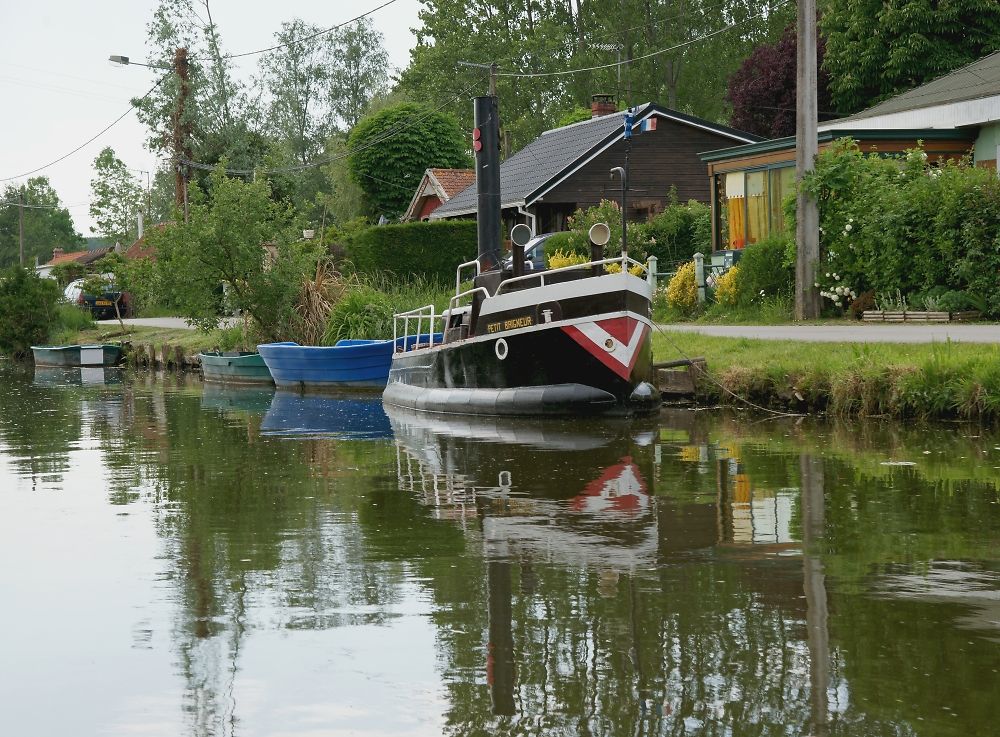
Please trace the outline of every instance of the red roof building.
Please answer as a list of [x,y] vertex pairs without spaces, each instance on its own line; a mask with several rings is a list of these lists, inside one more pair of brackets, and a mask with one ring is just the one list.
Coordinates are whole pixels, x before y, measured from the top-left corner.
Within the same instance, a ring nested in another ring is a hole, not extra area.
[[410,204],[402,218],[403,222],[415,220],[427,220],[430,214],[441,205],[447,202],[458,193],[466,189],[475,183],[475,171],[471,169],[453,169],[429,168],[425,172]]

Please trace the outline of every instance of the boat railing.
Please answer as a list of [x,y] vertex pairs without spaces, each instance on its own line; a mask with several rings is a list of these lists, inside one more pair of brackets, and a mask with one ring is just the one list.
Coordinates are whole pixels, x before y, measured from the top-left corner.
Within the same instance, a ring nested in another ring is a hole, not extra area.
[[626,256],[617,257],[588,262],[535,272],[521,276],[506,279],[501,283],[496,292],[496,296],[508,290],[509,285],[529,280],[539,280],[539,286],[544,286],[546,282],[546,277],[559,273],[575,270],[585,270],[597,266],[619,264],[624,272],[633,267],[639,267],[641,273],[645,274],[647,270],[647,265]]
[[481,267],[478,257],[477,259],[459,264],[456,270],[456,296],[461,288],[462,275],[463,269],[467,268],[471,266],[475,266],[475,276],[478,277],[481,272]]
[[[399,352],[406,352],[431,345],[435,342],[436,322],[445,320],[445,314],[437,313],[434,305],[430,304],[404,312],[394,314],[393,318],[394,342],[394,351]],[[411,323],[415,323],[415,332],[411,334],[410,329]],[[427,344],[421,343],[421,338],[427,335]],[[399,329],[402,320],[402,335]],[[402,345],[398,344],[401,337]],[[423,330],[426,324],[426,332]]]

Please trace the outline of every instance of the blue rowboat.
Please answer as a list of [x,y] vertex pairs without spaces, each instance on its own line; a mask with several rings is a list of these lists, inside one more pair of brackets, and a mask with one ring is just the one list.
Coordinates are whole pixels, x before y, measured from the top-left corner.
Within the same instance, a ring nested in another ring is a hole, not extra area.
[[199,357],[203,378],[206,382],[215,382],[239,384],[273,384],[271,375],[262,357],[256,352],[232,351],[234,352],[214,352],[200,353]]
[[[363,387],[380,388],[386,386],[394,348],[412,347],[418,336],[409,336],[395,340],[340,340],[333,346],[303,346],[293,342],[261,344],[257,348],[278,387],[310,389]],[[432,336],[425,334],[418,338],[425,344],[432,339],[436,343],[441,342],[442,335],[438,333]]]
[[36,346],[31,346],[35,365],[40,366],[85,366],[108,367],[118,365],[122,359],[122,346],[113,344],[95,344],[93,345]]

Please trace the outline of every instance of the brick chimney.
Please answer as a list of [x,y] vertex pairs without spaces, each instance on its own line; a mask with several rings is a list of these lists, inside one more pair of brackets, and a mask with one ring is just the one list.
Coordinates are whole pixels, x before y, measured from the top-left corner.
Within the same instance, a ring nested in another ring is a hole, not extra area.
[[617,106],[613,95],[603,94],[595,94],[591,96],[591,107],[592,119],[617,112]]
[[53,260],[60,256],[64,255],[64,249],[58,247],[53,249],[52,258]]

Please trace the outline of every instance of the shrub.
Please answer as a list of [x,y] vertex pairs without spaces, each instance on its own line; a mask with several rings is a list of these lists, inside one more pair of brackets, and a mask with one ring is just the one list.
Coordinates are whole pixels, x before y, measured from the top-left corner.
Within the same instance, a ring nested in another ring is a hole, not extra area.
[[761,303],[766,297],[788,295],[793,293],[795,276],[793,267],[785,264],[785,253],[788,246],[789,238],[782,236],[773,236],[762,241],[746,246],[738,264],[740,272],[739,283],[738,304],[745,306]]
[[444,283],[453,282],[458,264],[475,259],[477,252],[477,222],[467,221],[434,221],[375,226],[356,232],[344,242],[346,255],[359,273],[373,273],[391,272],[402,277],[417,275]]
[[823,295],[835,304],[845,302],[844,295],[869,291],[881,294],[899,292],[915,304],[933,288],[964,294],[967,302],[981,304],[989,315],[1000,315],[1000,291],[997,286],[1000,261],[1000,181],[992,172],[972,166],[969,161],[930,162],[920,147],[895,160],[864,155],[855,143],[847,139],[838,141],[818,157],[815,171],[804,180],[805,188],[819,201],[821,257],[817,275]]
[[693,313],[698,305],[698,296],[695,275],[695,265],[693,261],[683,264],[671,279],[667,287],[667,302],[669,306],[685,314]]
[[20,267],[12,267],[0,273],[0,351],[18,357],[27,355],[31,345],[44,343],[57,322],[57,306],[62,295],[56,280],[39,278],[35,273]]
[[716,302],[721,305],[730,306],[735,306],[739,303],[741,294],[741,267],[735,264],[717,279],[713,295]]
[[647,254],[656,256],[659,262],[657,267],[665,269],[669,266],[690,260],[697,251],[707,255],[711,250],[711,207],[693,200],[685,204],[672,203],[661,213],[652,218],[645,226]]
[[331,345],[342,339],[385,339],[392,338],[394,306],[386,294],[367,286],[357,286],[346,293],[330,312],[323,340],[324,344]]

